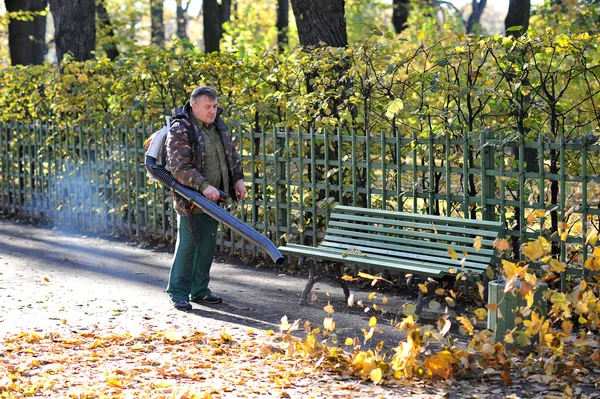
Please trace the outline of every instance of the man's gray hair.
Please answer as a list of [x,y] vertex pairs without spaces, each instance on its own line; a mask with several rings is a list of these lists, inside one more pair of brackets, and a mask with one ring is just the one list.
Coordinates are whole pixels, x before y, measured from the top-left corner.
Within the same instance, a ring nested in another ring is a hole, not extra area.
[[215,89],[209,86],[200,86],[196,88],[195,88],[192,93],[190,97],[190,103],[195,103],[195,102],[199,97],[203,96],[207,96],[211,101],[213,100],[217,100],[217,93]]

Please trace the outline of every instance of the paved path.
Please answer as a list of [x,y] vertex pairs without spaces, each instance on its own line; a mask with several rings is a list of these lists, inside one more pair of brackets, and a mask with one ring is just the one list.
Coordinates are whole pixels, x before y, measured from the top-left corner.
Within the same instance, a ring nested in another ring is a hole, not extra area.
[[[281,318],[309,320],[313,326],[322,326],[323,318],[329,315],[322,309],[330,301],[336,311],[333,316],[340,335],[362,336],[361,328],[368,328],[369,319],[374,313],[357,307],[347,308],[341,288],[321,283],[315,285],[317,301],[308,306],[298,306],[299,295],[305,283],[305,278],[279,273],[271,269],[240,265],[217,261],[213,266],[211,289],[225,299],[223,304],[208,307],[195,305],[191,312],[180,312],[173,308],[165,292],[172,253],[144,249],[124,243],[64,233],[54,229],[39,228],[8,220],[0,220],[0,333],[37,329],[74,330],[97,328],[120,328],[132,330],[151,327],[160,329],[177,327],[218,329],[227,328],[255,328],[278,331]],[[397,344],[401,338],[401,332],[389,326],[390,316],[380,315],[379,326],[386,332],[374,340]],[[374,303],[381,303],[382,295],[369,301],[367,292],[354,292],[356,300],[370,306]],[[397,307],[403,303],[399,298],[389,298],[388,308]]]

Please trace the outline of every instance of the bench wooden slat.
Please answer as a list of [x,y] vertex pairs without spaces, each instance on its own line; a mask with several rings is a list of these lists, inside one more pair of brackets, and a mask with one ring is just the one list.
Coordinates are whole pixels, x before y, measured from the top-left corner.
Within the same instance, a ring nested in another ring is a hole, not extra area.
[[371,256],[381,256],[389,258],[393,257],[400,260],[409,259],[417,261],[422,261],[429,264],[436,264],[447,267],[464,267],[482,270],[486,270],[489,264],[489,258],[485,261],[474,260],[467,256],[464,264],[459,260],[455,260],[449,257],[448,253],[442,254],[429,253],[429,254],[424,253],[400,252],[380,249],[356,245],[348,245],[343,243],[323,242],[320,247],[334,248],[341,251],[347,251],[357,250],[364,254]]
[[[449,256],[448,251],[449,246],[456,250],[456,245],[443,244],[432,242],[427,242],[428,245],[424,245],[420,241],[418,246],[413,245],[413,241],[407,240],[399,240],[392,242],[389,240],[378,240],[371,236],[367,239],[353,238],[354,236],[327,234],[321,244],[330,243],[361,245],[374,248],[383,248],[392,251],[400,252],[421,253],[427,251],[427,253],[435,253],[441,256]],[[473,259],[479,262],[490,262],[496,254],[493,249],[483,249],[478,250],[471,247],[466,251],[468,255],[469,259]],[[460,251],[457,251],[458,256],[463,256],[464,247],[459,247]]]
[[473,226],[477,228],[483,228],[487,230],[504,230],[503,222],[487,221],[472,219],[466,219],[433,215],[428,215],[413,213],[389,211],[369,208],[361,208],[341,205],[337,205],[332,213],[337,213],[365,215],[370,215],[385,218],[392,218],[398,220],[405,220],[412,221],[417,220],[435,224],[437,222],[441,224],[442,222],[450,225],[469,226]]
[[387,269],[406,272],[431,277],[438,277],[447,273],[447,267],[437,267],[433,265],[411,262],[394,262],[381,260],[373,257],[369,259],[359,255],[348,253],[344,256],[341,251],[329,250],[321,248],[308,249],[304,246],[295,247],[292,243],[282,248],[282,253],[287,254],[293,254],[297,256],[316,257],[336,262],[340,262],[370,266],[381,267]]
[[431,232],[438,234],[447,233],[451,235],[471,236],[473,237],[480,236],[484,238],[490,237],[495,239],[498,235],[498,229],[492,230],[478,228],[459,226],[455,224],[431,223],[414,222],[403,220],[376,218],[372,218],[368,216],[349,215],[339,214],[331,214],[329,220],[331,226],[334,223],[346,223],[358,226],[363,226],[367,225],[385,228],[392,228],[399,227],[404,230],[413,229],[416,231]]
[[[351,223],[335,221],[330,221],[329,226],[333,227],[337,227],[340,232],[345,235],[357,233],[355,231],[362,231],[370,233],[377,233],[378,235],[385,236],[386,234],[392,238],[400,236],[405,236],[415,240],[423,241],[427,240],[457,243],[465,244],[471,246],[473,245],[475,236],[471,237],[467,236],[435,233],[429,233],[421,231],[415,231],[400,229],[366,225],[356,225]],[[493,241],[481,239],[482,245],[489,246],[493,246]]]
[[[475,253],[476,249],[472,246],[472,242],[468,246],[445,243],[442,243],[434,241],[416,240],[394,237],[385,237],[385,243],[392,243],[410,245],[416,245],[419,247],[441,250],[447,250],[449,246],[453,247],[457,253],[462,253],[463,251],[467,251],[467,253]],[[378,239],[376,235],[368,233],[354,232],[336,229],[331,229],[326,236],[326,240],[332,240],[333,235],[339,237],[343,240],[347,238],[356,237],[368,240],[378,241]]]

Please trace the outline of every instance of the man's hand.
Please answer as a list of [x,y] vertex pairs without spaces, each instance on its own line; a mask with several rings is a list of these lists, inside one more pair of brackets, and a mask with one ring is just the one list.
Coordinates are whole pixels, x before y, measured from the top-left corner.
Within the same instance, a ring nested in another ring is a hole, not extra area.
[[244,183],[243,179],[239,179],[235,184],[235,189],[237,197],[239,201],[243,200],[246,196],[247,194],[247,190]]
[[220,193],[218,189],[214,187],[209,185],[203,192],[203,195],[208,199],[214,201],[218,201],[220,197]]

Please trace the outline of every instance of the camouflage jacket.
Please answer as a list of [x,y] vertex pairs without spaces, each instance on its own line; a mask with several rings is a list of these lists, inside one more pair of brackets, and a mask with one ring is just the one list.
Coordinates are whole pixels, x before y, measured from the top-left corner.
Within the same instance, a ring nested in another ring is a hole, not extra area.
[[[200,192],[200,186],[207,180],[204,176],[205,164],[205,147],[204,140],[199,127],[194,124],[195,136],[198,141],[197,145],[193,146],[188,137],[187,128],[181,120],[174,120],[166,140],[167,168],[179,183]],[[220,117],[222,110],[219,109],[215,123],[222,139],[224,149],[228,166],[230,184],[229,193],[235,193],[234,184],[244,177],[240,158],[234,144],[228,127]],[[173,199],[176,212],[181,215],[187,215],[190,210],[191,203],[176,192]],[[183,108],[182,114],[191,121],[191,108],[188,101]],[[192,152],[195,148],[196,152],[192,157]],[[235,200],[235,194],[230,196]]]

